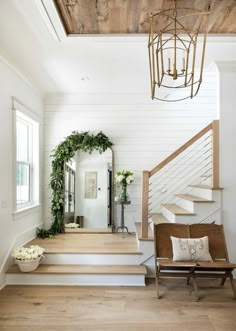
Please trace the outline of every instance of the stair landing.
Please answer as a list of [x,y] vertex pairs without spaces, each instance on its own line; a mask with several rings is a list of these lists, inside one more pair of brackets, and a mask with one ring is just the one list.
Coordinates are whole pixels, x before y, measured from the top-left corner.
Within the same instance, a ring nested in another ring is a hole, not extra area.
[[7,284],[42,285],[52,285],[101,286],[105,285],[116,286],[145,286],[146,267],[141,264],[140,260],[143,253],[139,250],[135,234],[128,234],[123,237],[123,233],[101,234],[90,234],[67,233],[54,236],[56,237],[43,239],[37,238],[27,243],[27,246],[34,245],[38,245],[44,248],[45,261],[35,271],[28,273],[21,273],[16,265],[12,265],[6,273]]
[[127,235],[123,238],[123,233],[103,234],[89,234],[69,233],[64,234],[59,234],[52,238],[47,238],[43,239],[39,238],[36,238],[28,243],[26,245],[37,245],[41,246],[45,248],[45,253],[50,254],[114,254],[141,254],[138,248],[136,240],[135,234]]

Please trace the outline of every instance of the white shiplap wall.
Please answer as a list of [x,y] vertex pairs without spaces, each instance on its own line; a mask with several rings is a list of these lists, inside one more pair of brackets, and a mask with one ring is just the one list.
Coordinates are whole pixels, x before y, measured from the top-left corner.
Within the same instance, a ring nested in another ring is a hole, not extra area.
[[[50,193],[48,189],[50,170],[50,155],[53,148],[74,130],[96,132],[102,130],[111,140],[114,144],[115,166],[115,171],[126,169],[133,170],[135,174],[135,180],[128,188],[132,203],[125,211],[125,224],[134,231],[134,222],[141,220],[141,189],[142,171],[151,169],[172,152],[217,117],[217,80],[215,72],[209,72],[205,77],[198,96],[194,99],[181,102],[171,103],[152,101],[149,95],[143,95],[115,94],[111,95],[99,94],[48,95],[45,101],[45,204],[45,225],[50,226]],[[120,222],[120,209],[115,211],[115,221],[118,226]]]

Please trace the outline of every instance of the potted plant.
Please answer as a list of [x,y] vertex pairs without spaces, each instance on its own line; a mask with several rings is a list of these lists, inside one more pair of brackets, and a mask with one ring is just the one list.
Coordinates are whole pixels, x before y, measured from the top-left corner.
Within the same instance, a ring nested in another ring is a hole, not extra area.
[[132,183],[134,179],[133,174],[134,173],[128,170],[121,170],[123,171],[118,171],[115,176],[115,183],[119,185],[117,186],[121,186],[121,192],[119,196],[119,199],[121,203],[125,203],[125,202],[129,201],[129,196],[127,192],[127,185],[131,184]]
[[14,250],[11,255],[15,260],[15,262],[18,266],[21,271],[24,272],[30,272],[36,269],[37,269],[38,265],[42,263],[43,262],[45,258],[43,254],[44,250],[45,249],[37,245],[32,245],[28,247],[20,247]]

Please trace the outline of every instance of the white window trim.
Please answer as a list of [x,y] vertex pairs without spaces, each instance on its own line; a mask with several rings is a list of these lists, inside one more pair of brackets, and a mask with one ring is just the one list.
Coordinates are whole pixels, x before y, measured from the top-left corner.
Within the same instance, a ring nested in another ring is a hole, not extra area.
[[[16,156],[16,116],[17,118],[16,112],[18,111],[33,121],[31,122],[36,122],[38,126],[38,131],[37,135],[38,143],[39,144],[40,120],[37,114],[33,111],[16,97],[12,97],[13,122],[13,179],[13,211],[14,219],[17,219],[23,215],[29,214],[36,211],[34,209],[40,207],[40,185],[39,170],[40,164],[39,166],[39,161],[40,146],[39,146],[36,157],[38,160],[38,168],[35,175],[36,177],[36,184],[33,189],[33,201],[29,204],[22,204],[22,208],[17,208],[16,195],[16,161],[17,163]],[[32,186],[31,191],[32,193]]]
[[27,150],[28,154],[27,157],[27,161],[18,161],[17,158],[17,154],[16,157],[16,167],[18,164],[30,166],[29,167],[29,201],[18,204],[16,203],[17,210],[21,210],[29,207],[35,204],[32,202],[33,194],[33,188],[34,190],[33,183],[33,169],[34,165],[33,158],[33,148],[32,143],[33,139],[34,127],[37,122],[33,120],[29,116],[25,117],[25,114],[21,112],[20,113],[18,109],[16,116],[17,121],[24,124],[28,127],[28,137],[27,142],[28,146]]

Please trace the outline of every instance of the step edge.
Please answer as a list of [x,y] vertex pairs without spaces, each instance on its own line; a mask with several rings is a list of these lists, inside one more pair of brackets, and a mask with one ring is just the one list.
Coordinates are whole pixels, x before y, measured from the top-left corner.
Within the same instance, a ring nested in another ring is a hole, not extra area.
[[191,202],[198,203],[212,203],[216,202],[214,200],[210,200],[202,198],[201,198],[202,200],[201,201],[197,200],[193,200],[195,199],[199,199],[199,197],[188,194],[193,198],[183,197],[185,195],[189,195],[187,194],[176,194],[176,196],[180,198]]
[[217,190],[224,190],[224,188],[220,187],[215,187],[217,188],[211,187],[206,185],[206,186],[200,184],[198,185],[187,185],[190,187],[198,188],[203,189],[214,190],[212,191]]
[[110,255],[139,255],[144,254],[140,251],[134,252],[100,252],[59,252],[53,251],[47,252],[45,249],[44,255],[56,255],[56,254],[60,255],[64,254],[69,255],[67,254],[76,255]]

